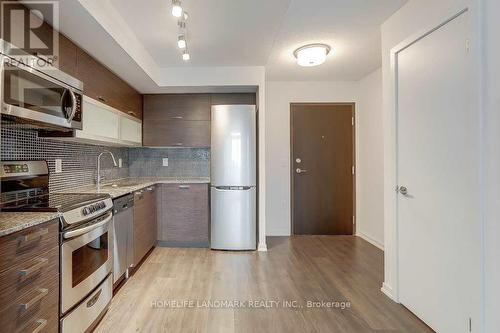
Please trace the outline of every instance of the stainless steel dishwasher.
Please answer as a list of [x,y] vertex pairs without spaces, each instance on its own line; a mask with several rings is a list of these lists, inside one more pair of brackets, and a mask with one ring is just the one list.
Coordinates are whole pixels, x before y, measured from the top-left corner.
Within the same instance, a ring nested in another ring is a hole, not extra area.
[[134,214],[133,210],[134,202],[134,198],[132,194],[129,194],[113,200],[114,210],[114,239],[113,243],[114,247],[113,274],[113,282],[115,283],[121,279],[125,274],[125,278],[128,278],[128,270],[133,264],[133,218]]

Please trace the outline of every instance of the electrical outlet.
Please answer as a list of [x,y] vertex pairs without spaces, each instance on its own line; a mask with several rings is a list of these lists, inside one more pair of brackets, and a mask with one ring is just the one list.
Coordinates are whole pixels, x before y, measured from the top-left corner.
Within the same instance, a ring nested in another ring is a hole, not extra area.
[[168,166],[168,158],[164,158],[162,159],[163,163],[163,166]]
[[55,173],[61,173],[62,171],[62,159],[55,159]]
[[119,158],[118,163],[118,167],[121,168],[122,168],[123,164],[123,162],[121,158]]

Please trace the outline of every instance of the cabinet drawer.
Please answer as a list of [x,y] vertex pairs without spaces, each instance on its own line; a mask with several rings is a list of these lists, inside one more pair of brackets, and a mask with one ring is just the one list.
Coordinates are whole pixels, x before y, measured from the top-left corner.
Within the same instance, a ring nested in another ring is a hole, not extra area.
[[0,274],[0,312],[13,300],[24,294],[28,293],[36,288],[46,288],[49,283],[58,277],[59,269],[59,247],[57,246],[47,252],[42,252],[36,257],[20,263],[8,270]]
[[194,121],[172,120],[160,121],[151,122],[145,121],[143,124],[143,142],[144,146],[159,147],[210,147],[210,121]]
[[4,332],[32,332],[39,328],[39,332],[58,332],[58,317],[59,313],[58,309],[59,295],[59,275],[55,275],[48,279],[45,284],[33,284],[32,290],[10,301],[4,309],[0,311],[0,326]]
[[160,231],[159,240],[169,242],[201,244],[202,243],[208,243],[208,221],[209,217],[208,198],[208,185],[204,184],[168,184],[162,185],[161,216],[159,231]]
[[174,94],[172,95],[166,94],[160,95],[144,95],[144,120],[152,121],[159,120],[210,120],[210,95],[204,94]]
[[58,219],[33,227],[29,228],[7,236],[0,238],[0,253],[2,254],[0,257],[0,273],[22,262],[26,261],[50,250],[58,245],[59,233],[59,221]]

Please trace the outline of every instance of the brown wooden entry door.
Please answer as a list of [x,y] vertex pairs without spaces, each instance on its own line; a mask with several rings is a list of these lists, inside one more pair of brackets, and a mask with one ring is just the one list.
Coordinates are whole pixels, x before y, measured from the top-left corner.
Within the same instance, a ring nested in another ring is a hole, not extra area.
[[322,235],[352,235],[354,230],[354,186],[355,182],[354,173],[354,104],[350,103],[343,104],[291,104],[291,170],[292,192],[292,230],[295,235],[307,234]]

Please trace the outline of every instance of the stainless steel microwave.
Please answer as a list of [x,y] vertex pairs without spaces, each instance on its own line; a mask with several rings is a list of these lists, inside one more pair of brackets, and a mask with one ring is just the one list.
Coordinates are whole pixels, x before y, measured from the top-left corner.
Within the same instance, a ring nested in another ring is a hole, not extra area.
[[12,55],[10,51],[12,46],[8,43],[0,39],[0,86],[1,112],[3,117],[11,117],[16,121],[30,123],[43,128],[57,128],[70,130],[75,129],[82,129],[82,107],[83,83],[58,69],[48,64],[41,58],[31,55]]

